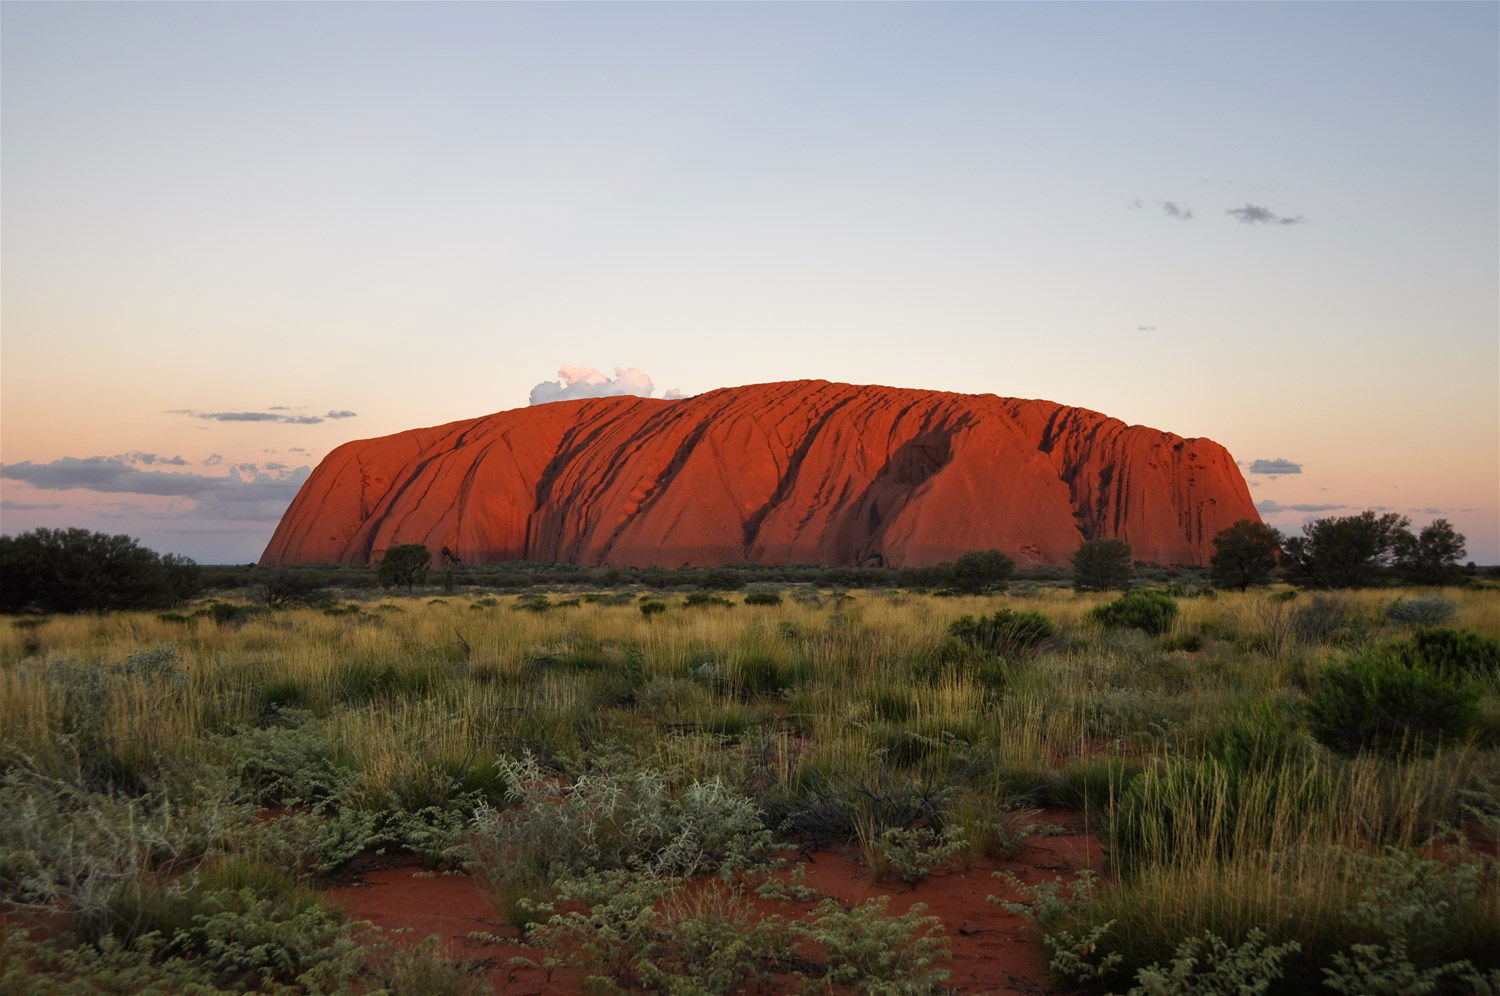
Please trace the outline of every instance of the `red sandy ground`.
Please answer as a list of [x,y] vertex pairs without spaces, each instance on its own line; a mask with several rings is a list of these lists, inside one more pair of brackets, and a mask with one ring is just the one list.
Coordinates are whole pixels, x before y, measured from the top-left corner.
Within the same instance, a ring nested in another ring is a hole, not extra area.
[[[1101,871],[1103,858],[1098,838],[1083,831],[1077,817],[1049,814],[1050,821],[1066,827],[1069,832],[1053,837],[1033,836],[1015,860],[977,862],[970,868],[938,872],[912,889],[899,883],[873,882],[854,851],[819,851],[805,857],[806,885],[851,904],[876,896],[891,895],[890,912],[898,915],[919,901],[944,922],[953,956],[947,986],[960,993],[1045,993],[1054,991],[1047,979],[1043,958],[1025,920],[986,900],[991,894],[1012,898],[1006,883],[992,876],[997,869],[1009,870],[1029,885],[1086,868]],[[498,993],[543,994],[578,992],[578,973],[558,970],[549,982],[539,970],[509,968],[507,960],[519,954],[540,961],[540,952],[521,944],[483,944],[467,939],[475,930],[514,939],[518,932],[495,914],[478,883],[463,875],[421,875],[412,866],[373,870],[355,884],[330,890],[329,899],[356,919],[367,920],[387,930],[412,928],[405,936],[414,942],[433,934],[443,937],[452,956],[491,965],[486,977]]]

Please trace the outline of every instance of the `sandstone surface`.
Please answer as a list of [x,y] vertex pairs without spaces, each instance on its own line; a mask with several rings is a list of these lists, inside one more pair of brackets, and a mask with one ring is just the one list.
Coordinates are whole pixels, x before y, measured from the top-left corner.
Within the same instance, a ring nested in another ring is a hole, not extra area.
[[968,550],[998,548],[1025,565],[1066,563],[1084,538],[1116,537],[1130,543],[1135,559],[1164,564],[1206,564],[1215,533],[1240,519],[1259,520],[1243,477],[1227,449],[1207,438],[1186,438],[1054,402],[812,381],[796,381],[715,390],[686,400],[617,397],[549,403],[338,446],[320,463],[285,513],[261,563],[374,562],[393,544],[423,542],[439,563],[519,560],[622,565],[820,564],[921,566],[952,559]]

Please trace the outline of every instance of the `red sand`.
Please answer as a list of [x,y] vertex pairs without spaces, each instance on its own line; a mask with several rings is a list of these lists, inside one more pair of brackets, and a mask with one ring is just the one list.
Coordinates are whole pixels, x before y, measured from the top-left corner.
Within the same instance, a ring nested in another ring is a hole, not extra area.
[[[806,861],[806,885],[851,904],[882,895],[891,895],[890,912],[900,914],[918,901],[943,920],[953,954],[947,986],[963,993],[1040,993],[1052,991],[1041,953],[1026,921],[985,899],[992,894],[1013,898],[1006,883],[992,876],[996,869],[1008,869],[1029,885],[1086,868],[1102,869],[1100,841],[1089,833],[1071,832],[1058,837],[1032,837],[1015,861],[976,863],[970,870],[940,871],[912,889],[899,883],[873,882],[853,851],[815,851]],[[516,930],[497,918],[478,883],[464,876],[416,876],[413,867],[381,869],[366,875],[359,884],[332,889],[328,898],[355,918],[369,920],[385,929],[414,928],[407,937],[414,943],[433,933],[444,938],[453,957],[494,963],[486,976],[497,992],[530,994],[578,992],[578,974],[559,970],[549,983],[538,970],[508,968],[507,959],[518,954],[540,961],[540,953],[519,943],[502,945],[476,943],[467,939],[469,932],[480,931],[516,938]]]
[[1207,564],[1214,534],[1240,519],[1259,520],[1248,489],[1232,456],[1214,440],[1187,438],[1052,402],[812,381],[725,388],[682,401],[621,397],[552,403],[340,445],[320,463],[285,513],[260,563],[371,562],[396,543],[425,543],[439,563],[518,560],[667,567],[737,563],[920,566],[952,559],[971,549],[1001,549],[1025,565],[1066,563],[1085,538],[1123,538],[1137,559],[1166,564]]

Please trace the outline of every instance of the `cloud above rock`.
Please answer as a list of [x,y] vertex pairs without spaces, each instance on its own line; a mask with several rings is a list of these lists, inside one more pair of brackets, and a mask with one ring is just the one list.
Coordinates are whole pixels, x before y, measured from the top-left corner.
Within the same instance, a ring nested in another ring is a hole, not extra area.
[[[615,368],[614,376],[610,377],[591,367],[564,365],[558,370],[558,379],[539,383],[532,388],[529,395],[529,404],[534,405],[573,400],[619,396],[651,397],[655,389],[652,379],[637,367]],[[682,392],[676,389],[669,389],[664,396],[668,401],[682,397]]]

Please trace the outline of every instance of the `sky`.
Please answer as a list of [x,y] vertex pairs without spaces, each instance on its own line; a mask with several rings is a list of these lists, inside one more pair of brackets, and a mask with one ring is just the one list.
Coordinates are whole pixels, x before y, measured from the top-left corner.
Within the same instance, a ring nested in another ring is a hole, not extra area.
[[1226,445],[1239,461],[1267,521],[1289,531],[1311,517],[1376,508],[1455,522],[1477,562],[1500,563],[1500,6],[1490,3],[591,5],[7,3],[0,10],[0,530],[82,524],[212,563],[255,560],[307,471],[337,443],[588,393],[693,394],[723,386],[805,378],[1049,399]]

